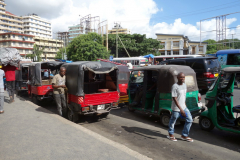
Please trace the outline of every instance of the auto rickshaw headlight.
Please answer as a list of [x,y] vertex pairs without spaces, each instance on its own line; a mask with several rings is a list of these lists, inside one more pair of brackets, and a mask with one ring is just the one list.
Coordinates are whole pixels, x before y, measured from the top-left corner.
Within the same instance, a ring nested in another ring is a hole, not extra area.
[[82,107],[82,112],[86,112],[89,111],[89,107]]

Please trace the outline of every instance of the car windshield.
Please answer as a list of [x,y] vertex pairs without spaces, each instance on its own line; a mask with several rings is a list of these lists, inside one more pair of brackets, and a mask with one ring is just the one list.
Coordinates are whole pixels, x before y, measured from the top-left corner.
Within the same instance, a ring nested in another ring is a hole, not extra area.
[[220,66],[219,61],[218,63],[218,59],[210,59],[206,61],[207,67],[208,68],[213,68],[215,67],[219,68]]

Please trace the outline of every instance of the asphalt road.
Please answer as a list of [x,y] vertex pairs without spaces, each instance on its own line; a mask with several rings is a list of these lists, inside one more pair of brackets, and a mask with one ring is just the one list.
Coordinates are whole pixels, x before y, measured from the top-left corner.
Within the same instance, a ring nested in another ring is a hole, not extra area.
[[[110,115],[106,118],[99,119],[95,117],[82,117],[78,123],[80,125],[105,137],[114,141],[122,144],[135,151],[154,159],[232,159],[230,160],[239,159],[240,147],[240,135],[216,129],[210,132],[208,132],[201,130],[198,124],[198,119],[195,119],[190,132],[190,136],[194,139],[193,143],[182,141],[179,139],[183,126],[178,124],[175,128],[175,135],[179,142],[172,142],[166,138],[167,133],[167,128],[162,127],[159,123],[159,119],[150,115],[147,115],[136,112],[132,113],[127,110],[127,108],[121,108],[116,110],[112,110]],[[240,90],[236,89],[234,92],[234,101],[235,105],[240,104]],[[53,112],[57,113],[54,103],[43,107]],[[203,92],[202,97],[202,102],[204,102],[205,95]]]

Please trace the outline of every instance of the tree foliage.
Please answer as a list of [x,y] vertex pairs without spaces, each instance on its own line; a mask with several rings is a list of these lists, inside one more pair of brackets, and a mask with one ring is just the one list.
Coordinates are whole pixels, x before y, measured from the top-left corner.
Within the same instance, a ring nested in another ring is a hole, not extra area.
[[99,34],[95,33],[88,33],[88,34],[77,36],[79,37],[74,38],[68,46],[67,49],[67,56],[69,60],[78,61],[93,61],[99,58],[105,59],[109,58],[109,53],[106,48],[102,43],[102,38]]
[[[150,38],[146,38],[146,35],[134,34],[118,34],[122,42],[118,39],[118,56],[121,57],[128,57],[128,56],[122,44],[122,43],[123,43],[131,57],[134,56],[140,56],[150,54],[154,54],[158,53],[158,49],[161,48],[160,43],[160,42],[155,39]],[[108,42],[109,50],[111,50],[111,55],[116,55],[116,35],[114,34],[109,34],[108,37]]]
[[[62,57],[64,52],[65,54],[65,47],[61,48],[60,48],[55,57],[55,59],[64,59]],[[67,47],[66,50],[67,52]]]
[[216,42],[215,40],[209,39],[204,41],[204,42],[208,42],[207,51],[206,53],[209,54],[213,54],[217,52],[218,50],[231,49],[239,49],[240,47],[240,43],[239,39],[228,39]]
[[38,62],[42,61],[41,55],[43,54],[45,47],[41,48],[35,44],[34,43],[33,50],[33,54],[26,55],[28,56],[26,57],[30,57],[34,62]]

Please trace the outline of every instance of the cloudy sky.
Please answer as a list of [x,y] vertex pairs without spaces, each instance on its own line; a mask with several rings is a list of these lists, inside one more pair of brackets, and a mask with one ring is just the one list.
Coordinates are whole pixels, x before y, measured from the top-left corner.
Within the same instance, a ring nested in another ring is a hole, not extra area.
[[[35,13],[44,18],[52,22],[53,32],[62,31],[67,31],[69,26],[79,23],[81,17],[90,14],[93,16],[100,16],[100,21],[108,20],[109,28],[111,29],[115,22],[121,22],[122,27],[131,29],[131,33],[147,34],[147,37],[156,38],[156,33],[173,34],[183,34],[193,40],[200,41],[200,20],[221,15],[240,11],[239,9],[240,5],[240,0],[204,0],[200,1],[186,0],[173,0],[169,1],[163,0],[5,0],[7,12],[8,11],[16,15],[26,15],[30,13]],[[240,13],[227,16],[227,27],[232,29],[227,29],[227,38],[231,38],[233,33],[235,37],[240,38],[240,28],[233,28],[240,26]],[[216,19],[209,19],[201,24],[202,31],[211,31],[216,29]],[[207,39],[209,38],[216,39],[216,32],[206,32],[202,33],[202,39]]]

